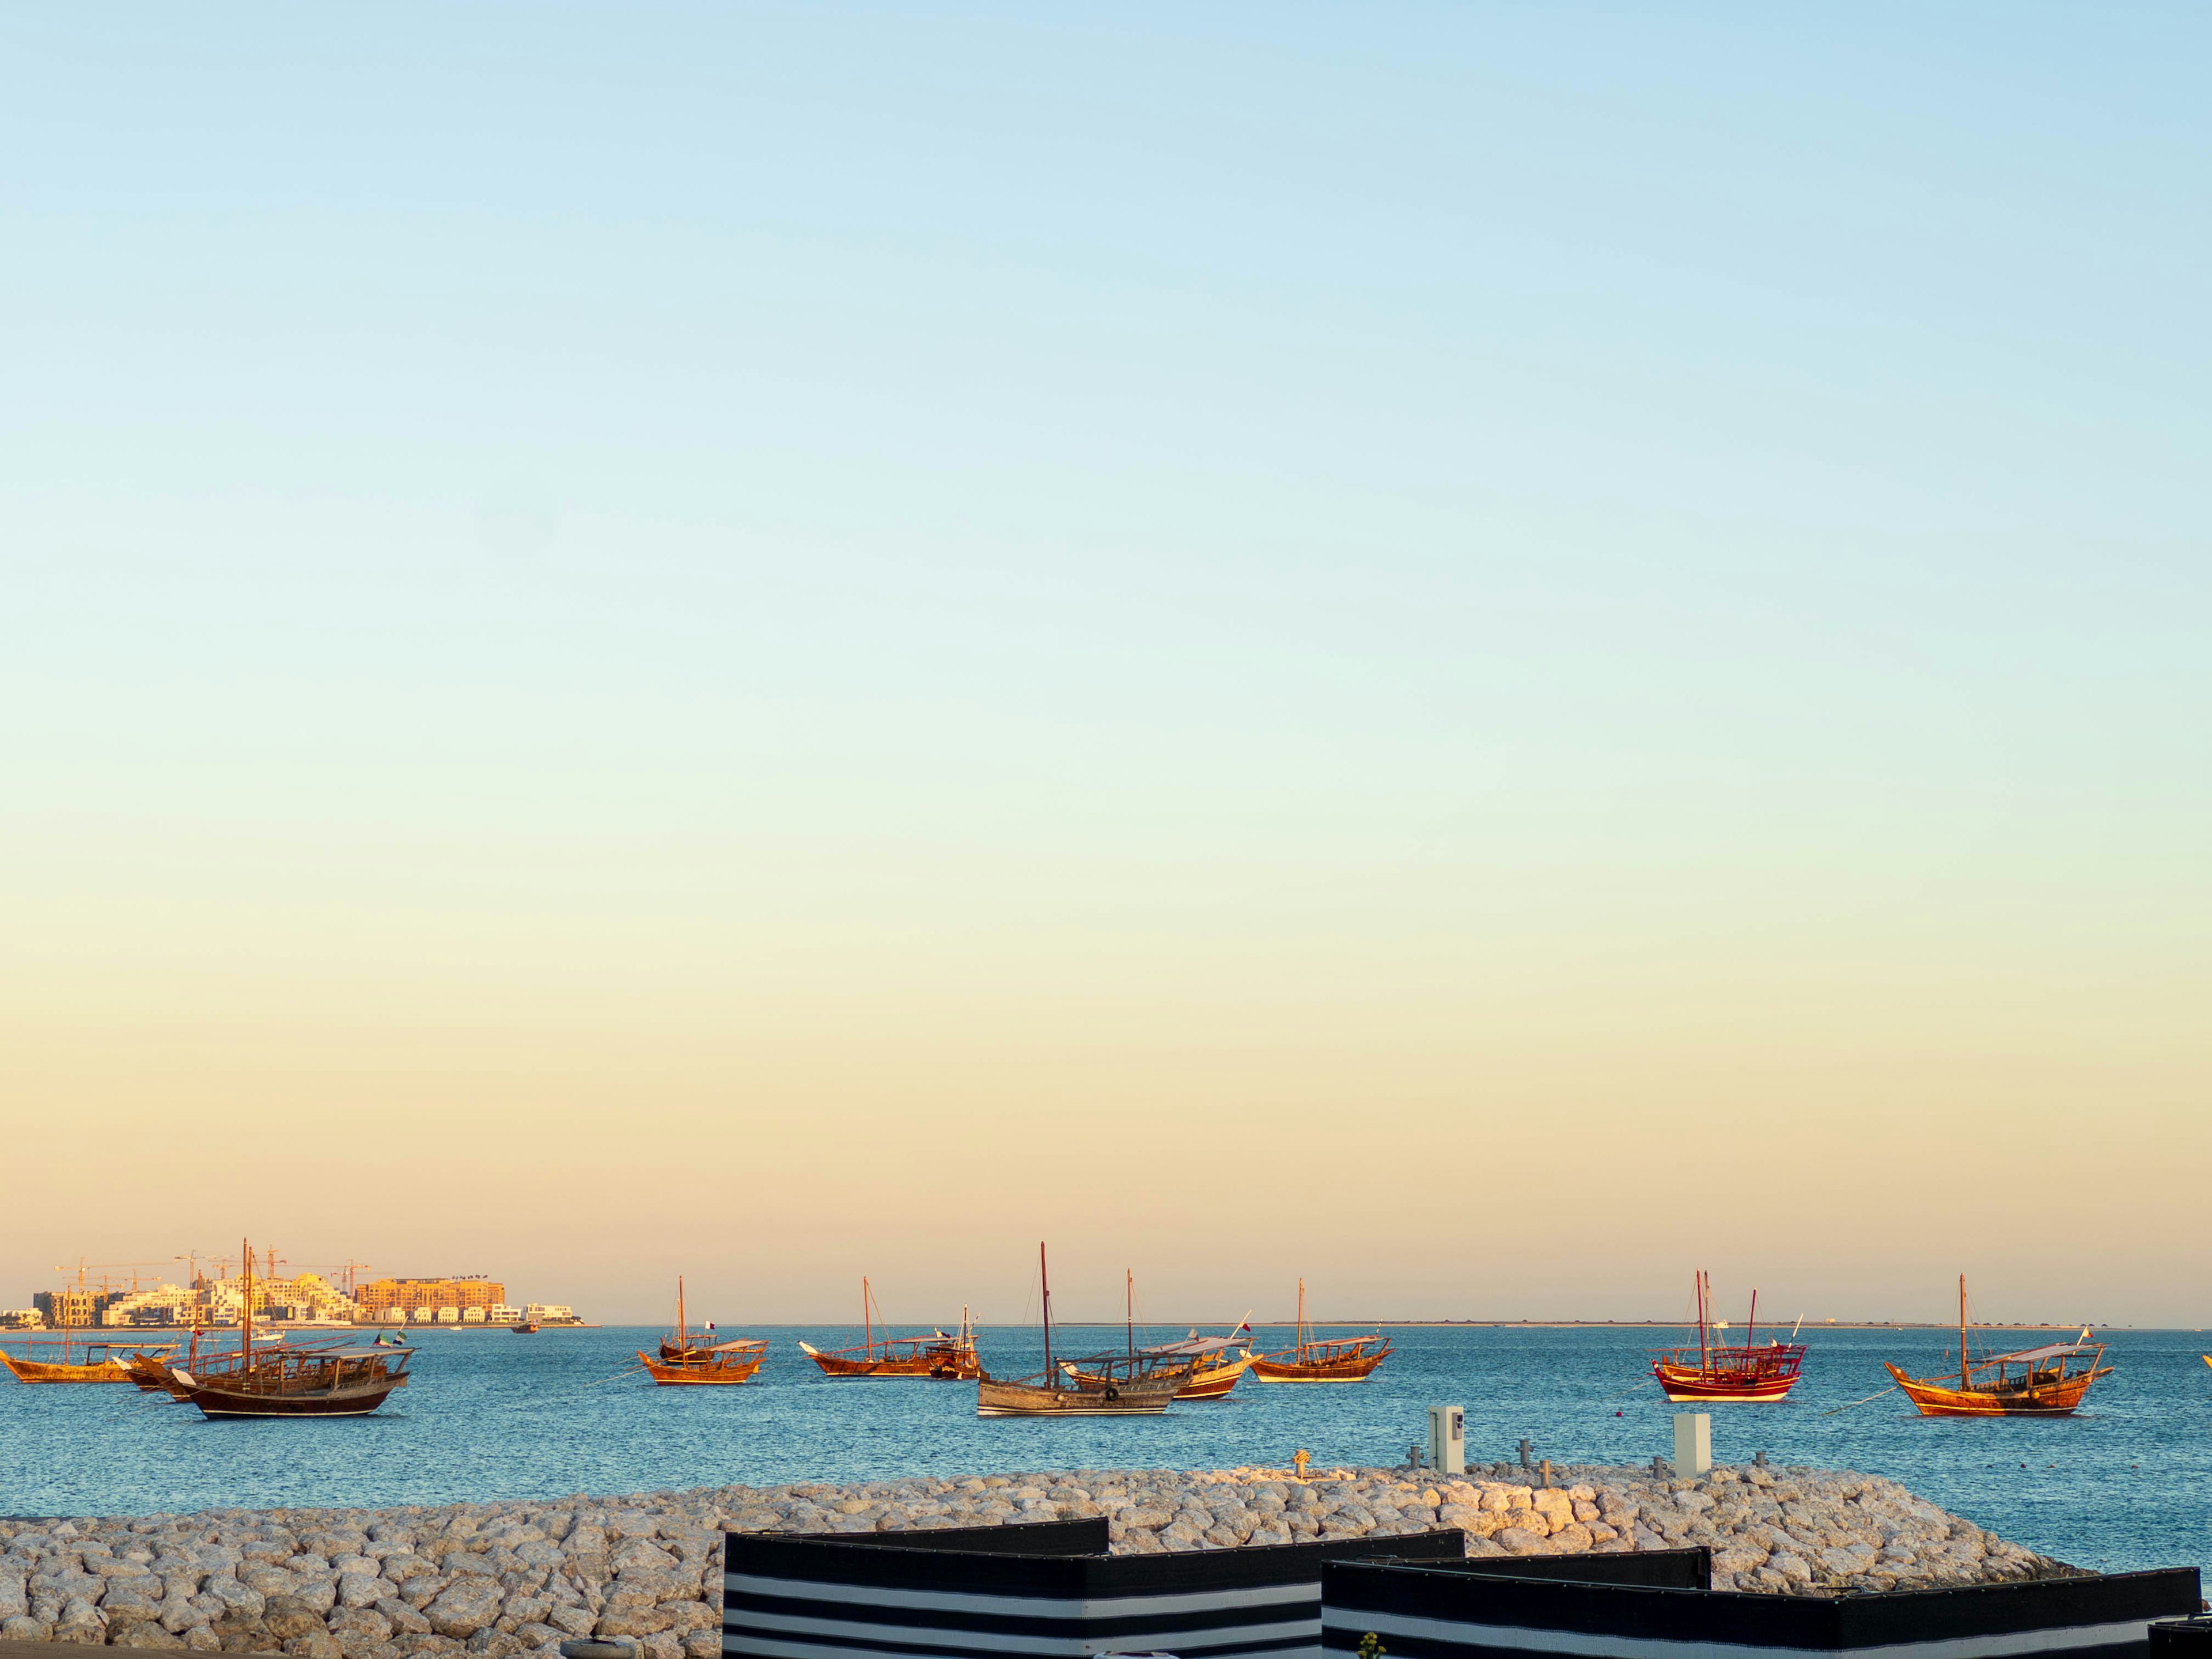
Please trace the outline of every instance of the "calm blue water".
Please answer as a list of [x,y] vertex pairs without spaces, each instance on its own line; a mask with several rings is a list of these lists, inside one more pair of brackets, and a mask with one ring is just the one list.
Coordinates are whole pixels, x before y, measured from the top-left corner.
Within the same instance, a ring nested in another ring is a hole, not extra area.
[[[1334,1388],[1240,1387],[1227,1402],[1182,1405],[1158,1419],[978,1420],[972,1384],[829,1382],[796,1348],[799,1336],[826,1348],[858,1341],[856,1328],[769,1329],[770,1358],[752,1386],[666,1390],[620,1373],[658,1331],[425,1332],[411,1386],[377,1417],[341,1421],[206,1423],[193,1411],[119,1388],[30,1388],[0,1381],[0,1514],[54,1516],[185,1511],[210,1506],[364,1505],[1060,1468],[1282,1466],[1302,1446],[1324,1464],[1401,1462],[1434,1402],[1467,1407],[1469,1461],[1511,1458],[1522,1437],[1559,1462],[1642,1462],[1671,1449],[1671,1409],[1641,1377],[1652,1332],[1472,1328],[1394,1331],[1398,1350],[1368,1385]],[[2116,1373],[2092,1393],[2092,1409],[2057,1422],[1921,1419],[1894,1395],[1826,1415],[1887,1385],[1881,1358],[1937,1370],[1946,1348],[1940,1331],[1813,1331],[1805,1377],[1789,1404],[1714,1408],[1715,1456],[1738,1462],[1763,1449],[1775,1460],[1881,1472],[2035,1550],[2100,1570],[2212,1563],[2212,1376],[2198,1332],[2128,1332],[2112,1338]],[[985,1364],[1003,1375],[1038,1369],[1036,1329],[985,1331]],[[1062,1330],[1060,1352],[1120,1346],[1116,1328]],[[1287,1333],[1261,1331],[1262,1345],[1286,1346]]]

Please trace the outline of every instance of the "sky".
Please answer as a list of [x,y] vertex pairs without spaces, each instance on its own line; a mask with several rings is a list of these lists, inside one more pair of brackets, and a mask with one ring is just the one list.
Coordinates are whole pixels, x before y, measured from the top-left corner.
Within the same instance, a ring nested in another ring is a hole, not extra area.
[[1942,1319],[1964,1271],[1990,1319],[2210,1323],[2212,505],[2207,477],[2208,15],[2190,7],[490,5],[19,10],[0,33],[0,1307],[24,1306],[65,1261],[161,1263],[250,1237],[299,1267],[478,1273],[608,1322],[663,1318],[677,1278],[723,1324],[849,1318],[865,1273],[894,1322],[1033,1319],[1036,1244],[1050,1241],[1059,1313],[1118,1316],[1126,1270],[1163,1319],[1287,1318],[1302,1276],[1320,1317],[1674,1318],[1705,1267],[1729,1311]]

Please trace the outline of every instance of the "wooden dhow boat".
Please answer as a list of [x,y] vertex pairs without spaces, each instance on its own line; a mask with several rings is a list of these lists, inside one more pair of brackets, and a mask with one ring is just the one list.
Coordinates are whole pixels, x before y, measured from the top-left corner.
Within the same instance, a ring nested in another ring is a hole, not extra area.
[[982,1370],[976,1353],[972,1322],[964,1306],[957,1334],[940,1329],[921,1335],[898,1337],[875,1335],[880,1316],[868,1279],[863,1278],[864,1344],[857,1346],[830,1351],[820,1350],[802,1340],[798,1345],[830,1378],[839,1380],[975,1380]]
[[378,1410],[392,1393],[409,1383],[407,1368],[415,1351],[360,1346],[295,1346],[256,1353],[242,1350],[236,1364],[197,1372],[182,1366],[170,1365],[173,1395],[198,1407],[208,1419],[362,1416]]
[[[1129,1373],[1172,1376],[1176,1382],[1176,1401],[1217,1400],[1228,1397],[1253,1360],[1249,1347],[1238,1346],[1250,1338],[1249,1316],[1227,1336],[1201,1338],[1194,1328],[1184,1340],[1138,1348],[1133,1342],[1133,1275],[1126,1275],[1125,1331]],[[1085,1369],[1076,1361],[1062,1361],[1060,1373],[1079,1388],[1103,1388],[1112,1379],[1104,1369]]]
[[1686,1346],[1659,1352],[1652,1359],[1652,1370],[1669,1401],[1681,1403],[1778,1402],[1785,1399],[1798,1379],[1807,1349],[1794,1341],[1772,1340],[1763,1346],[1755,1344],[1757,1291],[1753,1291],[1743,1342],[1734,1346],[1715,1339],[1716,1329],[1725,1335],[1726,1325],[1712,1321],[1710,1275],[1700,1269],[1694,1277],[1698,1342],[1694,1350]]
[[1052,1324],[1045,1246],[1040,1243],[1040,1269],[1045,1364],[1042,1373],[1020,1379],[997,1379],[986,1370],[978,1372],[978,1417],[1055,1417],[1160,1414],[1175,1397],[1177,1378],[1173,1374],[1149,1374],[1124,1356],[1101,1356],[1076,1362],[1079,1368],[1097,1376],[1095,1384],[1078,1385],[1065,1380],[1063,1367],[1055,1364],[1052,1351]]
[[[173,1342],[149,1348],[147,1345],[107,1341],[73,1341],[71,1334],[65,1328],[57,1359],[41,1359],[28,1355],[20,1358],[0,1351],[0,1363],[18,1382],[28,1384],[78,1384],[129,1383],[135,1381],[131,1357],[140,1351],[173,1355],[179,1345]],[[82,1353],[82,1359],[72,1359],[72,1352]]]
[[378,1410],[392,1393],[408,1385],[407,1368],[413,1351],[362,1346],[254,1346],[252,1255],[249,1246],[243,1250],[245,1266],[239,1348],[234,1352],[198,1358],[196,1364],[166,1365],[171,1395],[198,1407],[207,1419],[345,1417],[364,1415]]
[[1975,1360],[1970,1355],[1970,1325],[1965,1276],[1961,1273],[1959,1288],[1960,1364],[1956,1375],[1913,1378],[1894,1364],[1884,1363],[1897,1384],[1923,1416],[2063,1416],[2075,1413],[2095,1381],[2110,1374],[2112,1368],[2100,1364],[2107,1345],[2093,1341],[2085,1328],[2077,1341],[2051,1344]]
[[1377,1332],[1359,1337],[1315,1340],[1306,1316],[1304,1283],[1298,1280],[1297,1342],[1296,1347],[1271,1354],[1251,1356],[1249,1370],[1255,1383],[1344,1383],[1365,1382],[1392,1351],[1392,1345]]
[[[762,1367],[768,1345],[764,1340],[735,1340],[720,1342],[698,1341],[689,1330],[685,1314],[684,1281],[679,1276],[676,1332],[659,1344],[659,1358],[640,1351],[637,1358],[658,1386],[738,1385],[750,1381]],[[714,1334],[711,1322],[703,1335]]]

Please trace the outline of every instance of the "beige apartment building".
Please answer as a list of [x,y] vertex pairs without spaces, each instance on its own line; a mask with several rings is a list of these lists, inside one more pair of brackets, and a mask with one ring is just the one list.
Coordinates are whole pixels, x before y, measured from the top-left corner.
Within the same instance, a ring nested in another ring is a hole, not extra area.
[[505,1302],[504,1285],[476,1274],[463,1277],[380,1279],[357,1286],[355,1299],[355,1318],[364,1322],[400,1322],[411,1319],[420,1322],[437,1322],[441,1310],[453,1310],[446,1322],[459,1322],[470,1310],[480,1310],[478,1319],[488,1318],[490,1310]]

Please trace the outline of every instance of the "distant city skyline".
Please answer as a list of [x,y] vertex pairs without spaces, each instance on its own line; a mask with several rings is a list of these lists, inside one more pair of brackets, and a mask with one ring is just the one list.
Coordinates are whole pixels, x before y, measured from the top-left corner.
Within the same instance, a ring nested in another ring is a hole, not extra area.
[[835,1318],[867,1275],[898,1322],[1024,1317],[1045,1238],[1066,1317],[1111,1318],[1124,1282],[1180,1319],[1286,1318],[1301,1275],[1320,1316],[1670,1317],[1707,1267],[1729,1314],[1943,1319],[1962,1270],[1989,1317],[2211,1325],[2212,994],[2212,498],[2206,493],[2207,13],[2166,10],[1378,8],[628,7],[62,9],[0,21],[10,252],[0,288],[0,1285],[13,1306],[80,1253],[122,1261],[244,1234],[319,1258],[490,1268],[611,1324],[665,1319],[684,1273],[692,1310],[730,1325]]

